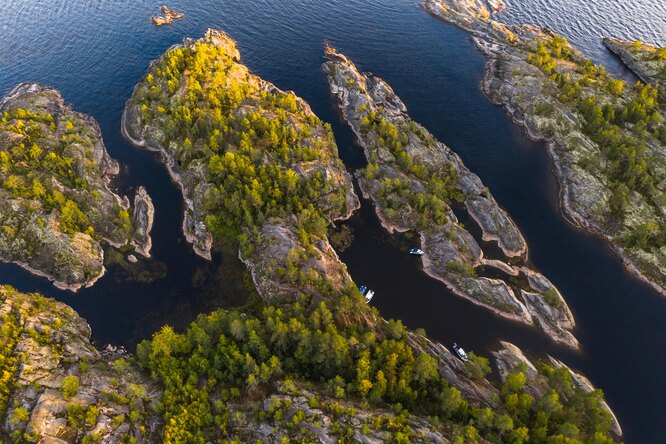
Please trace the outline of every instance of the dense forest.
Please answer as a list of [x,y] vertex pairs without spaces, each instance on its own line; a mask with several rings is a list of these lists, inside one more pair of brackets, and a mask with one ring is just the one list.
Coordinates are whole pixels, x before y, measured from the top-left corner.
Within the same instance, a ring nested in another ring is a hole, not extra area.
[[[462,398],[461,393],[440,375],[438,360],[428,354],[415,351],[400,321],[380,322],[376,313],[358,299],[342,296],[314,305],[306,298],[298,303],[277,307],[260,304],[242,311],[219,311],[202,317],[180,335],[167,326],[150,341],[142,343],[137,350],[138,361],[165,387],[164,399],[159,407],[165,418],[165,438],[170,442],[202,443],[217,439],[245,441],[240,423],[230,405],[239,405],[257,420],[266,420],[266,412],[259,407],[278,385],[295,383],[327,398],[355,401],[359,408],[386,406],[403,422],[412,414],[425,418],[457,443],[477,442],[483,438],[492,442],[573,443],[611,443],[608,433],[613,420],[601,404],[604,395],[598,390],[588,393],[574,385],[569,370],[541,362],[537,380],[527,377],[524,367],[515,368],[498,387],[498,395],[491,406],[474,406]],[[309,442],[307,423],[314,420],[301,415],[290,418],[289,442]],[[467,364],[468,377],[481,380],[491,371],[485,358],[474,356]],[[408,443],[417,437],[406,422],[389,440]],[[270,413],[275,426],[280,427],[279,411],[272,407]],[[536,384],[544,387],[544,396],[536,399],[532,390]],[[344,427],[340,426],[338,436],[343,443],[349,440]],[[322,402],[314,395],[308,402],[317,407]],[[378,320],[369,325],[368,318]]]
[[140,106],[140,116],[143,126],[160,128],[159,144],[167,148],[182,169],[197,176],[197,181],[206,184],[201,210],[206,227],[219,238],[237,238],[243,243],[256,236],[257,229],[269,218],[284,218],[294,215],[310,222],[302,225],[308,227],[320,236],[325,233],[326,222],[344,215],[348,212],[346,196],[352,186],[346,179],[330,127],[319,120],[304,102],[291,93],[285,93],[249,73],[246,67],[237,62],[234,43],[227,39],[219,45],[220,36],[210,34],[206,39],[168,51],[146,77],[133,97]]
[[[216,311],[200,317],[181,334],[167,326],[137,347],[135,358],[119,357],[101,358],[89,343],[85,322],[63,304],[34,294],[24,295],[9,287],[0,287],[0,305],[3,309],[0,348],[0,417],[11,442],[37,442],[41,437],[26,425],[38,420],[38,430],[49,431],[38,415],[61,421],[59,436],[71,442],[96,443],[112,437],[114,442],[167,442],[172,443],[251,442],[268,433],[280,442],[314,442],[322,429],[344,443],[371,437],[389,442],[429,442],[426,433],[438,433],[456,443],[492,442],[523,443],[610,443],[611,416],[604,408],[601,390],[588,392],[578,386],[567,368],[545,363],[537,364],[538,374],[524,364],[517,365],[493,389],[485,403],[471,402],[440,373],[446,364],[421,348],[428,342],[423,331],[409,333],[399,321],[384,321],[359,298],[341,295],[318,303],[308,296],[294,303],[274,307],[256,299],[240,309]],[[463,369],[465,378],[483,387],[490,370],[488,359],[471,354]],[[41,399],[52,404],[48,413],[39,410],[34,402]],[[30,385],[18,380],[19,376],[37,381]]]

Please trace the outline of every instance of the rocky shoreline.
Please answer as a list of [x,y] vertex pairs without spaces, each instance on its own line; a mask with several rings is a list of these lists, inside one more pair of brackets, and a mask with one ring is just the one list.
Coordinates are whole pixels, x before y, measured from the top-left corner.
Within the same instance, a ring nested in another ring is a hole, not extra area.
[[[327,296],[322,293],[320,282],[326,282],[324,288],[332,289],[336,292],[357,292],[356,287],[348,273],[346,268],[330,245],[327,238],[315,239],[312,247],[303,246],[298,237],[297,227],[299,223],[298,218],[294,216],[285,220],[277,219],[269,219],[262,226],[258,234],[259,243],[254,243],[239,250],[239,259],[248,267],[255,287],[262,299],[268,304],[291,303],[304,294],[313,294],[315,302]],[[487,381],[473,382],[468,379],[464,365],[440,344],[435,344],[428,341],[429,345],[426,351],[441,361],[440,369],[463,394],[474,402],[492,405],[490,394],[496,392]],[[340,176],[347,179],[346,214],[338,214],[335,220],[346,219],[361,205],[351,188],[351,176],[345,173]],[[320,280],[314,279],[313,284],[303,284],[296,275],[292,276],[284,271],[284,265],[292,263],[294,257],[298,257],[295,273],[300,276],[307,275],[311,279],[315,276],[319,276]],[[128,130],[128,125],[123,125],[126,137],[138,145],[146,145],[145,139],[137,140]],[[411,343],[417,350],[421,350],[422,339]],[[372,323],[368,317],[367,322]]]
[[[75,292],[82,287],[90,287],[104,275],[102,242],[117,248],[129,243],[136,229],[144,230],[141,243],[148,244],[152,217],[142,228],[129,221],[130,203],[126,197],[122,198],[110,189],[111,180],[119,171],[119,164],[109,156],[103,143],[101,129],[92,117],[76,112],[66,104],[58,91],[35,83],[24,83],[15,87],[0,103],[0,109],[6,117],[0,130],[0,147],[5,150],[2,161],[7,175],[0,196],[12,211],[7,213],[0,210],[0,217],[7,228],[0,238],[0,260],[17,264],[31,273],[49,280],[58,288]],[[16,160],[11,157],[22,150],[26,142],[32,144],[29,162]],[[27,134],[20,133],[25,126],[31,131]],[[139,209],[134,216],[139,217],[143,210]]]
[[[560,187],[559,199],[565,219],[575,226],[583,228],[604,239],[620,255],[627,270],[660,293],[666,296],[666,269],[658,265],[663,254],[658,252],[648,255],[642,251],[626,249],[618,240],[627,230],[608,222],[608,207],[603,203],[610,199],[610,192],[600,180],[578,166],[582,156],[592,155],[595,144],[579,131],[580,117],[574,112],[548,100],[543,107],[552,106],[563,117],[554,123],[536,114],[536,105],[527,101],[536,94],[545,97],[540,91],[536,93],[537,81],[550,82],[537,68],[525,61],[527,51],[514,42],[550,41],[554,34],[547,30],[532,26],[518,26],[508,25],[492,20],[480,0],[425,0],[422,5],[424,10],[438,19],[461,28],[471,33],[474,45],[487,58],[486,69],[481,89],[491,102],[504,108],[516,124],[524,127],[529,138],[536,141],[545,141]],[[645,204],[641,202],[630,207],[630,217],[634,225],[660,216],[646,216]],[[584,60],[583,56],[572,48],[573,58]],[[581,149],[581,154],[571,150],[574,143]],[[651,141],[650,151],[659,152]],[[521,79],[526,76],[532,83]]]
[[[155,140],[148,141],[137,126],[138,113],[137,106],[131,97],[127,102],[121,120],[121,131],[123,136],[136,147],[159,153],[172,181],[179,187],[183,196],[184,207],[183,224],[182,223],[184,237],[188,243],[192,244],[194,252],[199,256],[207,260],[212,260],[211,250],[213,241],[212,235],[202,223],[198,223],[194,221],[195,206],[188,189],[183,182],[182,173],[176,166],[176,162],[169,152]],[[134,88],[135,92],[139,85]],[[153,66],[155,62],[150,64]],[[131,119],[133,123],[129,123]]]
[[666,58],[660,60],[652,56],[661,48],[642,42],[631,42],[625,41],[611,37],[604,37],[602,40],[604,46],[617,56],[621,61],[645,83],[651,83],[657,85],[666,85]]
[[612,237],[604,229],[587,218],[574,209],[571,203],[572,191],[565,172],[567,169],[560,153],[566,152],[566,148],[552,137],[547,137],[539,132],[517,109],[510,104],[496,98],[492,82],[495,77],[494,68],[496,61],[486,49],[486,45],[481,39],[471,38],[478,50],[489,58],[486,64],[486,72],[481,83],[481,89],[484,94],[492,103],[505,109],[507,113],[515,124],[524,128],[526,134],[531,141],[546,143],[548,153],[553,163],[555,174],[558,180],[560,205],[565,220],[574,226],[588,231],[595,236],[605,241],[612,250],[621,257],[624,265],[628,272],[650,286],[659,293],[666,296],[666,283],[664,287],[646,276],[625,252],[624,248],[616,243]]
[[[183,171],[169,150],[160,144],[156,137],[149,137],[153,133],[160,133],[160,129],[142,127],[138,110],[139,106],[134,99],[137,95],[137,91],[143,86],[141,82],[135,87],[131,98],[127,102],[122,118],[122,133],[126,139],[136,146],[160,153],[163,161],[169,172],[172,181],[179,186],[183,195],[185,207],[183,225],[183,232],[187,241],[192,244],[195,252],[203,258],[210,260],[213,237],[203,221],[204,216],[203,201],[207,188],[205,172],[191,170]],[[240,55],[232,40],[221,31],[208,29],[202,39],[196,40],[186,38],[182,45],[174,45],[167,52],[176,49],[190,47],[199,42],[207,41],[228,51],[232,60],[240,66]],[[352,193],[347,196],[346,213],[334,216],[331,221],[348,219],[360,205],[358,198]],[[250,82],[255,82],[259,85],[261,90],[281,94],[293,94],[281,90],[272,84],[252,75]],[[308,114],[314,116],[308,105],[298,97],[294,96]],[[348,173],[341,171],[334,173],[350,183],[352,179]],[[152,62],[148,71],[150,74],[161,58]]]
[[[428,215],[420,222],[422,210],[418,210],[407,200],[396,196],[405,195],[405,191],[385,192],[382,187],[389,187],[396,182],[422,197],[429,187],[422,165],[430,171],[450,170],[455,172],[455,188],[464,202],[464,208],[481,229],[483,240],[495,241],[509,260],[526,262],[527,245],[518,229],[505,211],[500,208],[478,178],[465,167],[458,156],[411,120],[404,105],[387,84],[377,77],[358,72],[352,62],[332,48],[328,48],[324,70],[328,75],[331,91],[340,107],[343,117],[352,129],[370,164],[366,169],[357,173],[358,183],[364,197],[374,200],[375,209],[383,227],[389,232],[415,231],[420,234],[424,271],[430,276],[445,283],[454,293],[509,319],[533,326],[535,318],[550,338],[576,349],[579,343],[570,332],[575,326],[572,313],[557,290],[548,281],[548,287],[536,289],[526,283],[520,285],[499,279],[476,276],[475,269],[481,265],[487,265],[514,276],[520,275],[522,271],[502,261],[485,259],[483,250],[471,235],[457,223],[457,219],[450,207],[445,203],[446,223],[434,223]],[[395,162],[393,155],[383,147],[380,134],[367,128],[369,119],[376,119],[378,130],[396,134],[392,138],[402,137],[402,148],[413,161],[412,168],[421,168],[421,178],[403,170]],[[533,299],[537,293],[546,299],[545,292],[554,306]],[[523,266],[523,274],[527,277],[534,272]],[[443,205],[434,201],[431,206]]]
[[[560,205],[565,220],[575,227],[584,229],[600,239],[604,240],[607,244],[621,259],[627,271],[632,275],[648,285],[660,294],[666,296],[666,284],[663,286],[647,277],[637,266],[631,258],[626,255],[624,248],[616,243],[613,238],[602,228],[586,218],[574,209],[571,203],[571,195],[572,191],[566,177],[566,168],[560,153],[566,149],[554,139],[540,134],[537,129],[530,125],[511,105],[495,99],[491,85],[491,80],[493,76],[492,60],[488,60],[486,68],[486,74],[481,84],[481,89],[484,94],[492,103],[505,109],[507,113],[512,119],[513,123],[524,128],[526,134],[530,140],[537,142],[544,142],[558,180]],[[477,39],[473,39],[479,48]]]
[[[161,399],[160,389],[144,374],[138,371],[129,361],[130,355],[112,347],[100,353],[90,342],[91,330],[87,323],[65,304],[33,294],[22,294],[8,286],[0,286],[0,312],[3,316],[3,331],[11,332],[11,338],[6,338],[13,346],[12,351],[2,350],[2,363],[10,362],[19,357],[9,373],[14,376],[9,391],[0,393],[0,439],[7,439],[13,442],[78,442],[85,437],[96,437],[104,442],[118,443],[131,437],[141,443],[156,442],[155,435],[159,434],[160,419],[152,413],[152,405]],[[86,421],[75,421],[75,414],[84,416]]]

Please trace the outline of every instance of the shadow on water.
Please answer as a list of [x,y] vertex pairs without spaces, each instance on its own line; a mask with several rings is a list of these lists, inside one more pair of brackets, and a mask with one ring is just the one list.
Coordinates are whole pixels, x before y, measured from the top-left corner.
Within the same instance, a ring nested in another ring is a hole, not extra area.
[[[152,259],[148,260],[139,256],[140,263],[153,263],[157,261],[165,267],[167,275],[153,282],[147,283],[127,279],[116,265],[107,266],[107,273],[92,287],[79,290],[76,294],[54,289],[46,279],[37,278],[17,266],[10,264],[0,264],[0,272],[3,284],[10,284],[23,291],[35,291],[55,297],[73,307],[81,316],[89,321],[93,328],[93,339],[98,347],[110,343],[127,346],[131,350],[137,342],[148,337],[166,324],[181,330],[200,313],[208,312],[220,307],[227,308],[243,304],[246,299],[246,270],[235,255],[215,255],[212,262],[206,261],[194,254],[190,244],[185,241],[181,230],[182,218],[182,197],[178,188],[171,183],[169,176],[154,154],[134,149],[121,139],[119,133],[105,140],[107,146],[117,146],[125,144],[124,148],[129,155],[122,159],[126,166],[114,183],[121,193],[130,195],[139,183],[146,187],[155,205],[155,224],[151,233],[153,238]],[[110,130],[104,134],[115,134]],[[140,168],[140,174],[134,171]]]

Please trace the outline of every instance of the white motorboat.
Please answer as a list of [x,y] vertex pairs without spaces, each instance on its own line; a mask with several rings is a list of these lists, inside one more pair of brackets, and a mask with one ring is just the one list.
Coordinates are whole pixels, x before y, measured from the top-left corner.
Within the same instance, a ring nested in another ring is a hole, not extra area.
[[457,343],[453,343],[453,349],[458,357],[463,361],[465,362],[469,359],[467,354],[463,348],[457,345]]

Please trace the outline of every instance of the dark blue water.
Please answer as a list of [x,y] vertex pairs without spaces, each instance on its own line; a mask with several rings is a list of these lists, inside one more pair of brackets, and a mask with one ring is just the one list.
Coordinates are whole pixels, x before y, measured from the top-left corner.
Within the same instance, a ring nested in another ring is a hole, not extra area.
[[[243,271],[233,257],[222,257],[209,264],[193,255],[179,230],[182,217],[180,195],[155,157],[128,145],[120,136],[119,123],[124,103],[151,61],[185,36],[199,36],[208,26],[223,28],[237,40],[243,59],[255,72],[285,89],[292,89],[309,102],[320,117],[332,123],[342,158],[352,170],[364,161],[347,128],[340,122],[320,68],[323,40],[328,40],[364,68],[386,79],[406,103],[413,117],[454,149],[484,181],[522,229],[530,246],[530,260],[562,290],[576,318],[582,351],[576,354],[556,346],[538,331],[493,316],[490,312],[453,295],[441,284],[423,275],[418,261],[402,253],[393,240],[383,233],[368,203],[349,223],[356,235],[352,246],[341,255],[355,280],[378,290],[373,302],[385,317],[401,318],[411,328],[424,327],[432,337],[447,343],[455,338],[476,352],[489,352],[501,340],[510,340],[538,357],[550,353],[585,373],[606,395],[624,427],[626,442],[648,443],[666,440],[666,374],[661,370],[666,362],[666,300],[625,272],[620,261],[604,243],[568,225],[559,214],[556,183],[543,144],[529,142],[500,109],[491,105],[478,90],[484,62],[464,33],[430,18],[411,0],[283,0],[177,0],[169,5],[187,13],[186,19],[158,29],[149,23],[149,16],[158,10],[161,1],[0,0],[0,94],[22,81],[38,81],[58,88],[75,109],[92,115],[100,122],[108,151],[126,167],[115,186],[128,195],[136,185],[145,185],[155,201],[154,256],[168,266],[168,277],[151,284],[119,282],[113,268],[98,284],[75,295],[54,290],[48,283],[10,265],[0,265],[0,280],[27,291],[39,291],[68,303],[90,322],[98,345],[111,342],[131,345],[167,323],[181,327],[199,313],[244,302]],[[602,16],[613,13],[614,0],[594,10]],[[660,22],[656,16],[644,25],[648,36]],[[597,52],[596,60],[612,63],[609,55]],[[581,48],[593,52],[591,34]],[[528,1],[513,0],[529,10]]]

